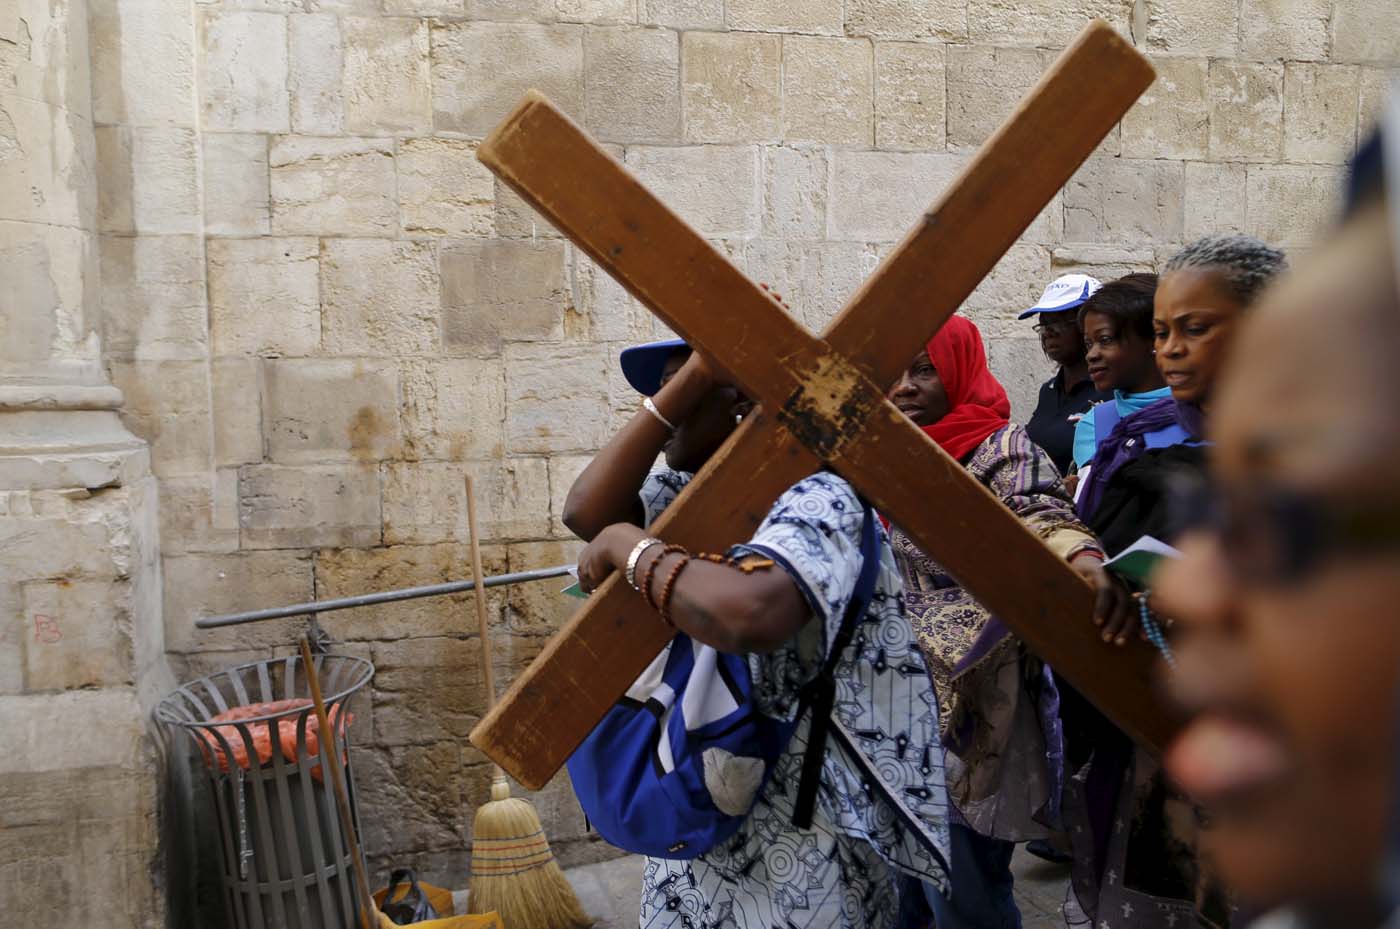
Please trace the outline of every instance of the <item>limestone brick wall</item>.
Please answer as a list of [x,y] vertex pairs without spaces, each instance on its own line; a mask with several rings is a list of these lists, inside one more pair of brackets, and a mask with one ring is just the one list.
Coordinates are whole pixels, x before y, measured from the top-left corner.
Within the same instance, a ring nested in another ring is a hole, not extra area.
[[[1024,420],[1047,368],[1028,325],[1014,319],[1053,275],[1081,269],[1106,277],[1156,267],[1182,242],[1205,233],[1240,229],[1293,249],[1305,248],[1332,211],[1344,160],[1376,111],[1397,56],[1395,0],[104,0],[94,1],[95,78],[105,356],[131,428],[149,441],[160,490],[166,644],[181,675],[287,649],[300,621],[198,633],[194,616],[463,577],[467,570],[463,473],[477,479],[488,572],[566,562],[578,551],[558,517],[570,480],[636,403],[615,369],[620,347],[660,334],[649,316],[474,160],[475,147],[527,87],[543,89],[744,269],[775,286],[810,327],[823,325],[1091,15],[1103,17],[1154,58],[1162,77],[963,308],[988,334],[992,359]],[[379,668],[371,698],[360,706],[358,767],[373,866],[405,860],[449,886],[465,882],[470,811],[485,799],[488,765],[464,740],[483,707],[469,602],[453,598],[327,615],[324,627]],[[497,666],[510,676],[533,657],[571,608],[548,582],[492,594]],[[561,782],[536,799],[566,863],[604,855]]]

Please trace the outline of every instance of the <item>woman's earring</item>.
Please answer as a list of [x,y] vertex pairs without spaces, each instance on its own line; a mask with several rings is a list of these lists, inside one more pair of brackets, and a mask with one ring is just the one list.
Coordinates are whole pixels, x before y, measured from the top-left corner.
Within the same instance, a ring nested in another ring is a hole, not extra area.
[[735,414],[735,421],[736,425],[741,424],[743,420],[743,414]]

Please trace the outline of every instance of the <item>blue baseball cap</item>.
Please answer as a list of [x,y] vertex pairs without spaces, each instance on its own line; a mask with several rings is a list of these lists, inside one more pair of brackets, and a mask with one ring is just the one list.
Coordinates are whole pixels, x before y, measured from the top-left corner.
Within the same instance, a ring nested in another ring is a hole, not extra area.
[[668,359],[678,350],[690,348],[683,339],[670,339],[629,347],[623,350],[620,356],[621,369],[629,385],[645,396],[652,396],[660,389],[663,370]]
[[1099,280],[1088,275],[1075,273],[1061,276],[1048,285],[1036,305],[1019,314],[1018,319],[1023,319],[1042,313],[1052,313],[1066,311],[1077,308],[1087,301],[1091,295],[1101,288],[1102,284]]

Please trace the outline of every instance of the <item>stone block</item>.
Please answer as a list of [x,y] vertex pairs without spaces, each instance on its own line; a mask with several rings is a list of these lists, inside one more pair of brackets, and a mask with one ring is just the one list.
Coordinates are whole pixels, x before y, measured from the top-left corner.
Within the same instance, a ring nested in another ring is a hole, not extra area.
[[591,451],[601,447],[609,436],[603,411],[607,409],[607,371],[611,362],[600,345],[562,345],[511,343],[505,349],[506,393],[506,441],[509,454],[539,454]]
[[706,237],[747,236],[759,229],[758,151],[752,147],[730,147],[708,146],[659,148],[636,146],[627,149],[626,164],[657,197]]
[[574,23],[605,24],[632,24],[637,22],[637,7],[639,0],[556,0],[556,8],[559,21]]
[[466,11],[468,19],[504,22],[546,23],[554,21],[556,17],[556,0],[466,0]]
[[[0,701],[0,775],[49,773],[48,790],[37,791],[17,802],[15,779],[5,776],[0,786],[0,835],[7,837],[20,825],[49,823],[68,816],[96,823],[109,816],[113,808],[107,805],[115,797],[129,798],[130,794],[109,788],[106,792],[72,791],[67,775],[82,769],[95,780],[114,774],[113,768],[147,778],[141,754],[146,747],[143,730],[145,722],[133,688],[102,688],[41,695],[13,696]],[[140,811],[137,803],[125,808],[154,816],[153,810]],[[138,840],[144,837],[138,832],[129,837]],[[47,899],[51,907],[58,898]]]
[[1156,57],[1153,62],[1158,74],[1155,82],[1124,117],[1121,123],[1121,149],[1123,157],[1142,158],[1205,159],[1209,141],[1209,107],[1207,103],[1208,63],[1202,59]]
[[1362,68],[1359,75],[1358,128],[1358,141],[1364,141],[1376,127],[1391,88],[1400,76],[1400,71]]
[[780,134],[781,41],[780,37],[751,34],[691,32],[682,38],[682,79],[684,138],[691,142],[744,142],[777,139]]
[[1050,268],[1050,251],[1042,245],[1019,243],[1012,246],[963,303],[959,311],[976,322],[986,340],[1027,337],[1028,321],[1017,320],[1017,315],[1036,303],[1044,288],[1053,278]]
[[[89,496],[83,490],[16,492],[0,495],[0,546],[6,554],[4,583],[0,583],[0,600],[19,594],[14,585],[19,578],[98,577],[130,576],[132,567],[129,548],[116,535],[131,525],[131,513],[136,509],[130,488],[106,488],[101,494]],[[16,616],[20,605],[16,599],[11,615]],[[2,636],[12,627],[0,627]]]
[[305,619],[296,617],[207,630],[196,629],[193,622],[200,617],[280,606],[315,600],[312,558],[307,554],[289,551],[245,552],[164,557],[163,562],[165,639],[168,650],[175,653],[224,649],[268,648],[294,641],[305,629]]
[[406,234],[450,236],[489,236],[495,233],[495,178],[476,157],[477,143],[464,140],[439,138],[417,138],[401,140],[398,150],[397,163],[401,226]]
[[295,467],[252,465],[239,470],[239,513],[242,547],[246,549],[364,546],[379,544],[381,537],[380,475],[375,465],[350,464]]
[[[507,618],[512,638],[526,636],[535,638],[551,636],[560,629],[581,605],[577,599],[560,595],[559,591],[570,583],[567,577],[554,581],[516,585],[508,588]],[[570,539],[566,541],[531,542],[509,545],[510,570],[519,571],[575,563],[585,544],[579,539]],[[524,651],[505,655],[510,664],[517,664],[526,657]]]
[[[411,859],[420,880],[429,881],[422,867],[422,855],[461,853],[470,841],[470,809],[466,800],[468,776],[490,772],[481,765],[469,770],[463,763],[462,739],[455,738],[424,745],[381,746],[377,739],[368,740],[372,747],[362,748],[356,758],[356,787],[360,799],[362,840],[371,863],[374,855],[389,856],[385,868],[394,868],[392,861]],[[414,725],[416,718],[396,714],[400,707],[410,712],[408,695],[389,694],[386,709],[395,715],[397,724]],[[469,862],[460,862],[456,881],[469,872]],[[375,875],[390,873],[372,863]]]
[[1147,23],[1147,47],[1154,51],[1168,54],[1209,56],[1215,58],[1231,58],[1237,53],[1240,28],[1239,3],[1223,3],[1216,0],[1182,0],[1182,2],[1150,4]]
[[195,63],[193,6],[180,0],[118,0],[114,2],[91,4],[87,29],[91,58],[92,116],[96,124],[158,125],[194,128],[196,118],[190,103],[195,99]]
[[269,152],[273,232],[280,235],[392,235],[398,233],[398,210],[392,141],[385,139],[291,137],[275,138]]
[[187,129],[99,127],[95,130],[98,176],[97,218],[99,231],[122,234],[192,234],[200,232],[199,147],[196,132]]
[[160,542],[162,554],[167,556],[200,553],[225,553],[237,551],[239,544],[239,534],[237,502],[237,472],[232,469],[222,469],[209,474],[165,478],[160,481],[159,497]]
[[650,338],[652,315],[615,280],[585,255],[571,245],[568,249],[571,301],[565,313],[565,336],[567,340],[630,342],[644,341]]
[[386,544],[422,544],[469,540],[464,492],[464,473],[472,473],[478,511],[478,524],[483,542],[547,537],[549,530],[549,494],[547,466],[544,458],[509,458],[486,462],[414,462],[392,463],[384,465],[384,538]]
[[265,238],[257,239],[209,239],[207,245],[211,340],[215,355],[253,354],[274,355],[304,355],[318,350],[321,337],[321,315],[319,289],[319,253],[317,240],[310,238]]
[[[969,5],[968,18],[969,36],[974,43],[1031,46],[1039,48],[1062,48],[1069,45],[1092,19],[1102,19],[1125,36],[1129,35],[1130,3],[1125,0],[1069,0],[1048,4],[1038,0],[979,0]],[[1213,0],[1196,0],[1206,4]]]
[[432,243],[373,239],[329,239],[324,241],[321,255],[322,347],[328,353],[351,355],[373,355],[387,353],[399,356],[438,352],[441,326],[440,292],[435,248]]
[[562,521],[566,499],[571,488],[581,473],[594,458],[590,455],[557,455],[550,458],[548,464],[551,505],[551,534],[557,537],[569,539],[575,538],[574,534]]
[[104,353],[110,358],[137,359],[191,359],[204,357],[207,353],[204,258],[201,240],[195,236],[155,236],[121,237],[104,236],[99,239],[101,275],[100,303]]
[[869,40],[802,36],[784,37],[783,114],[784,137],[789,140],[809,140],[835,145],[869,146],[873,140],[873,49]]
[[[845,33],[852,36],[867,36],[879,39],[910,40],[936,39],[948,41],[966,40],[969,23],[967,0],[848,0],[845,6]],[[977,15],[983,15],[983,10],[979,9]]]
[[459,461],[464,459],[491,460],[501,458],[504,449],[504,374],[499,360],[457,358],[415,360],[401,363],[400,376],[403,397],[402,422],[405,459],[436,459]]
[[833,35],[840,35],[843,28],[843,3],[839,0],[806,0],[802,3],[790,3],[783,0],[725,0],[724,9],[728,29],[761,32],[780,32]]
[[276,359],[265,362],[264,417],[266,447],[270,461],[288,464],[342,461],[372,462],[397,456],[400,450],[399,409],[397,371],[391,363],[377,360],[317,359]]
[[892,150],[921,150],[942,151],[946,146],[946,53],[943,45],[897,42],[876,42],[875,47],[875,143],[877,148]]
[[681,139],[680,51],[677,32],[662,29],[626,27],[599,27],[585,32],[584,107],[583,123],[591,133],[602,139],[617,142],[672,142]]
[[287,90],[288,61],[287,17],[268,13],[236,11],[202,11],[198,19],[200,48],[198,73],[202,126],[207,131],[286,133],[290,129],[289,100]]
[[377,643],[371,649],[376,672],[372,687],[375,726],[374,743],[378,746],[424,745],[447,740],[462,744],[482,714],[485,700],[478,642],[444,637],[436,637]]
[[343,107],[344,127],[348,132],[370,134],[383,132],[431,130],[433,122],[429,58],[429,26],[423,19],[384,17],[346,17],[341,22],[343,50]]
[[545,238],[561,238],[559,231],[504,183],[495,178],[494,192],[495,204],[494,221],[496,235],[503,237],[536,239]]
[[702,29],[719,30],[724,28],[724,0],[639,0],[639,20],[642,24],[661,26],[677,29]]
[[1326,0],[1244,0],[1241,15],[1241,55],[1246,58],[1264,60],[1320,60],[1327,56],[1331,4]]
[[1290,63],[1285,66],[1284,84],[1283,151],[1286,162],[1345,163],[1354,152],[1357,142],[1355,132],[1358,124],[1359,72],[1354,66]]
[[113,384],[123,391],[125,401],[122,411],[122,420],[132,432],[151,443],[151,468],[159,476],[164,476],[207,472],[211,464],[211,443],[208,401],[209,381],[208,364],[203,361],[137,361],[110,363],[109,372]]
[[[91,230],[99,214],[96,184],[90,182],[94,171],[99,167],[91,124],[83,118],[46,103],[6,94],[0,101],[0,218],[46,224],[59,224]],[[99,130],[98,138],[115,157],[126,156],[109,175],[114,180],[130,184],[130,155],[122,149],[122,137],[113,130]],[[119,196],[112,199],[130,212],[129,201]],[[28,152],[43,152],[43,157],[27,157]]]
[[1397,60],[1395,37],[1396,18],[1400,11],[1393,0],[1339,0],[1334,6],[1332,21],[1332,40],[1331,57],[1336,62],[1368,62],[1394,66]]
[[828,211],[828,237],[841,240],[893,242],[901,238],[921,214],[951,182],[964,165],[961,157],[949,154],[836,151],[832,153],[830,196]]
[[465,15],[465,0],[383,0],[383,12],[390,16],[427,16],[460,17]]
[[1184,241],[1189,242],[1206,235],[1244,232],[1246,216],[1246,169],[1244,165],[1188,162],[1185,167]]
[[583,28],[571,25],[554,26],[476,22],[434,23],[431,40],[434,125],[439,130],[458,131],[481,138],[505,117],[528,89],[536,88],[564,111],[576,117],[583,109]]
[[342,76],[344,64],[344,51],[339,18],[329,14],[307,14],[288,16],[289,42],[289,69],[288,82],[291,130],[296,133],[315,134],[340,134],[343,125]]
[[1184,166],[1179,162],[1097,158],[1089,161],[1078,171],[1064,190],[1066,239],[1080,242],[1126,244],[1142,242],[1180,242],[1183,232]]
[[951,46],[947,53],[947,140],[950,147],[970,150],[979,147],[1008,117],[1016,105],[1039,80],[1048,65],[1047,54],[1034,49],[979,46]]
[[1017,423],[1027,422],[1037,406],[1040,385],[1054,373],[1054,366],[1045,358],[1038,339],[1030,338],[1000,338],[988,342],[989,365],[993,373],[1005,388],[1011,403],[1011,421]]
[[564,264],[565,250],[563,241],[488,240],[443,241],[439,253],[444,348],[450,353],[490,355],[499,353],[503,340],[551,340],[563,337],[562,319],[568,298]]
[[21,583],[24,624],[36,632],[24,644],[26,690],[31,693],[128,685],[134,681],[132,623],[127,604],[127,585],[115,579],[58,579]]
[[1271,162],[1279,160],[1282,154],[1283,90],[1283,66],[1218,60],[1211,63],[1209,76],[1210,124],[1210,161],[1254,161]]
[[[333,598],[470,579],[472,574],[469,544],[446,543],[433,545],[391,546],[382,548],[325,550],[318,553],[315,562],[317,597]],[[472,591],[457,594],[401,601],[322,614],[320,623],[334,639],[345,641],[378,640],[392,641],[429,636],[461,637],[477,630]],[[485,546],[481,552],[484,573],[488,576],[503,573],[509,570],[504,546]],[[488,615],[493,626],[504,632],[504,612],[507,589],[487,589]]]
[[762,174],[765,183],[762,218],[763,234],[799,239],[820,239],[825,237],[828,193],[827,188],[828,160],[825,148],[764,147],[762,151]]
[[204,226],[206,234],[221,235],[265,235],[271,232],[268,151],[268,138],[264,135],[207,133],[202,136],[204,177]]
[[215,358],[211,365],[211,388],[213,429],[214,465],[218,467],[263,461],[261,359],[246,357]]
[[[764,238],[751,241],[746,250],[747,263],[754,278],[767,283],[791,306],[791,313],[813,331],[820,331],[846,303],[877,264],[878,256],[874,247],[858,242],[797,242],[789,240]],[[633,393],[632,404],[634,408],[637,401]]]
[[1114,246],[1076,245],[1060,247],[1052,251],[1050,273],[1052,278],[1072,273],[1084,273],[1106,282],[1137,272],[1151,272],[1156,270],[1156,258],[1151,247],[1125,248]]
[[1344,173],[1341,167],[1313,166],[1262,165],[1248,168],[1247,221],[1246,232],[1276,247],[1292,248],[1309,246],[1332,225],[1340,211]]

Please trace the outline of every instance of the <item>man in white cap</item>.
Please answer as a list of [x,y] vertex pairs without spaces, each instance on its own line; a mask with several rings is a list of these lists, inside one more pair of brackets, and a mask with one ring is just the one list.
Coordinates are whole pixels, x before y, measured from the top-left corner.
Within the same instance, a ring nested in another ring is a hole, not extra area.
[[1075,426],[1081,416],[1094,404],[1109,399],[1110,395],[1097,391],[1088,375],[1084,343],[1077,321],[1077,310],[1102,285],[1097,279],[1083,274],[1068,274],[1058,278],[1048,285],[1036,305],[1022,312],[1018,318],[1039,317],[1035,326],[1045,355],[1060,368],[1040,389],[1037,407],[1026,427],[1031,439],[1045,450],[1063,475],[1071,463]]

